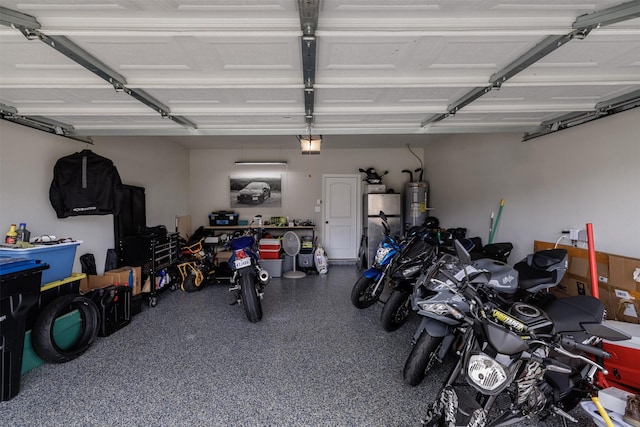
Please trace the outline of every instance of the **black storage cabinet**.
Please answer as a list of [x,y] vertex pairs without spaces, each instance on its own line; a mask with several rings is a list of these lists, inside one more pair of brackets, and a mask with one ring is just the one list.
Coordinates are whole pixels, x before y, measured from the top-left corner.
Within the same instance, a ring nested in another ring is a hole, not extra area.
[[49,265],[35,260],[4,258],[0,258],[0,354],[1,358],[0,375],[2,379],[2,388],[0,392],[0,401],[9,400],[19,394],[24,343],[26,317],[30,309],[38,304],[40,293],[42,271],[49,268]]
[[179,233],[168,233],[162,227],[146,227],[146,215],[145,188],[128,185],[122,185],[119,190],[119,214],[114,216],[114,234],[119,266],[141,266],[143,275],[143,285],[145,278],[149,278],[151,290],[148,294],[150,307],[155,307],[157,302],[157,295],[161,289],[156,289],[155,278],[162,270],[177,262],[179,251]]
[[121,239],[119,243],[119,261],[121,265],[142,266],[143,277],[148,278],[150,282],[149,303],[150,307],[155,307],[157,303],[157,296],[159,292],[171,286],[158,287],[155,280],[161,271],[177,262],[179,254],[179,233],[150,234],[140,233],[134,236],[129,236]]

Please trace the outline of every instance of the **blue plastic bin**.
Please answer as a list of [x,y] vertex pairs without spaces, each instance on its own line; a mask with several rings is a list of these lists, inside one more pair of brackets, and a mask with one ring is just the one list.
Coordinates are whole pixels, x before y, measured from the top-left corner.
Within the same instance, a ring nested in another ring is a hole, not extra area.
[[32,260],[38,260],[49,265],[49,269],[42,272],[41,285],[71,277],[76,250],[81,241],[45,245],[40,245],[28,248],[8,248],[6,247],[0,248],[0,257],[16,258]]

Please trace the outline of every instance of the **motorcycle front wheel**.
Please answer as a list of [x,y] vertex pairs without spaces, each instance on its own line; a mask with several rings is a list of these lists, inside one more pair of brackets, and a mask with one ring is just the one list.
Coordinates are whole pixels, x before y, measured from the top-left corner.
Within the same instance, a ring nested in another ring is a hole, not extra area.
[[425,331],[423,331],[410,353],[404,366],[403,375],[404,381],[411,386],[416,386],[422,382],[428,372],[432,367],[436,361],[437,352],[444,337],[434,337]]
[[377,281],[373,278],[368,278],[362,275],[355,284],[351,294],[351,300],[354,306],[359,309],[367,308],[374,304],[378,299],[383,289],[382,285],[379,286],[375,293],[373,292]]
[[251,274],[244,274],[239,277],[241,292],[242,301],[247,318],[251,322],[255,323],[262,319],[262,309],[256,286],[257,278]]
[[403,325],[410,314],[411,310],[410,301],[410,294],[407,292],[399,290],[394,290],[389,297],[383,307],[380,320],[384,330],[388,332],[393,332]]

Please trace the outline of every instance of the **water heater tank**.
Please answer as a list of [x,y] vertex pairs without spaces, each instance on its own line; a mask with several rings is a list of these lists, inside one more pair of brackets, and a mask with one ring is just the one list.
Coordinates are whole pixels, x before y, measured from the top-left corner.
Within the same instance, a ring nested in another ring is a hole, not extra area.
[[428,182],[408,182],[405,187],[405,218],[404,223],[406,228],[421,225],[428,215],[427,207],[428,199]]

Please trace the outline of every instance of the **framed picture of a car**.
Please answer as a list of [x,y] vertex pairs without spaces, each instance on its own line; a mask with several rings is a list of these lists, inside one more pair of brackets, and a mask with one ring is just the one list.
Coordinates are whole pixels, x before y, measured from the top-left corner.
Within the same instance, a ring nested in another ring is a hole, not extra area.
[[268,207],[281,207],[282,199],[282,178],[280,174],[273,175],[264,173],[263,174],[247,175],[234,175],[230,176],[230,206],[233,208],[249,207],[257,205]]

